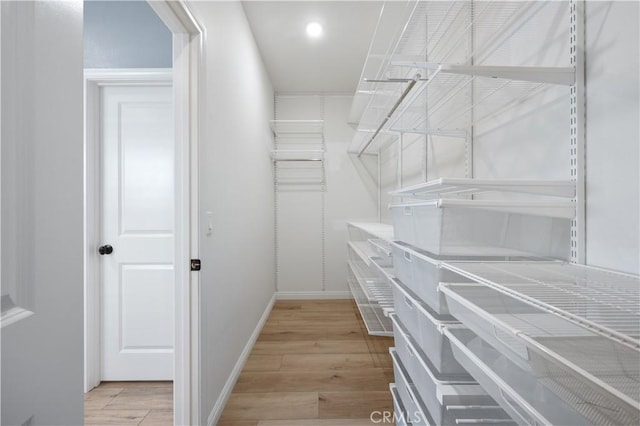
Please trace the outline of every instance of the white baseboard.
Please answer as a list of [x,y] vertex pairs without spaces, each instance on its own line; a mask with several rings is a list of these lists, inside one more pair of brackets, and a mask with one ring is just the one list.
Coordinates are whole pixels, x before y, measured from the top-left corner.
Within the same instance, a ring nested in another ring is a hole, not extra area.
[[276,298],[279,300],[301,300],[324,299],[348,299],[352,298],[352,297],[349,291],[280,291],[276,293]]
[[239,376],[252,350],[254,345],[260,334],[270,314],[276,299],[276,294],[274,294],[267,306],[263,314],[248,341],[222,390],[222,391],[207,419],[207,425],[211,426],[217,424],[217,423],[228,400]]

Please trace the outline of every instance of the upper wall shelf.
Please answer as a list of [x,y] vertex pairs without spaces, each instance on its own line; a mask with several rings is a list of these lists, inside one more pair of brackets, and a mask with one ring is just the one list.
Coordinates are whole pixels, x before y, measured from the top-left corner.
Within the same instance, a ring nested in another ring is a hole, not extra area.
[[575,196],[575,182],[559,180],[534,180],[512,179],[483,179],[461,178],[441,178],[404,188],[391,192],[391,196],[421,198],[438,198],[443,195],[468,195],[493,191],[511,192],[572,198]]
[[539,67],[517,66],[492,66],[480,65],[476,66],[435,63],[417,59],[392,59],[391,64],[395,66],[432,70],[447,74],[457,74],[514,80],[563,85],[569,86],[575,83],[575,67]]
[[271,151],[271,156],[273,161],[307,162],[309,161],[314,162],[322,162],[324,158],[324,150],[297,150],[279,149]]
[[270,120],[270,126],[273,132],[276,137],[322,137],[324,130],[324,120]]
[[[406,14],[406,25],[392,38],[393,44],[382,54],[370,51],[357,92],[358,105],[363,111],[360,116],[357,134],[349,147],[349,152],[376,154],[398,139],[398,134],[409,133],[439,136],[467,140],[472,126],[510,110],[524,101],[545,91],[550,86],[566,86],[567,93],[576,80],[576,73],[567,56],[567,62],[558,63],[556,56],[533,53],[518,61],[517,66],[499,63],[494,54],[522,43],[522,29],[526,27],[529,31],[540,26],[540,12],[554,2],[480,2],[468,0],[410,2],[412,10]],[[396,110],[392,108],[406,92],[407,85],[417,74],[421,77]],[[382,124],[381,131],[376,135],[373,130]]]

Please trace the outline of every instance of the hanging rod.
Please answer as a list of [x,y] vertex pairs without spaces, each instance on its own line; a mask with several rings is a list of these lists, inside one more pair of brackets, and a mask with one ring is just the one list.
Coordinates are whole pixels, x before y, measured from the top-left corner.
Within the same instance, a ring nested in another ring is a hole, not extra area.
[[371,144],[380,132],[390,118],[405,98],[413,88],[418,81],[420,80],[421,76],[420,74],[416,74],[416,75],[413,79],[409,80],[409,84],[391,109],[387,114],[382,122],[377,129],[373,135],[360,151],[357,155],[359,159],[363,153]]

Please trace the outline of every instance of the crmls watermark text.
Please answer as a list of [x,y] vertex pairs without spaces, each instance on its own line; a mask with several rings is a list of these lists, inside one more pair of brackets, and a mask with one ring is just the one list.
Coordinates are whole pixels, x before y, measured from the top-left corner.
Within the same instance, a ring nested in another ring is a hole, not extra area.
[[412,413],[397,413],[394,411],[374,411],[370,413],[370,419],[372,423],[379,424],[393,424],[401,420],[405,423],[418,423],[423,422],[422,416],[421,412],[417,411]]

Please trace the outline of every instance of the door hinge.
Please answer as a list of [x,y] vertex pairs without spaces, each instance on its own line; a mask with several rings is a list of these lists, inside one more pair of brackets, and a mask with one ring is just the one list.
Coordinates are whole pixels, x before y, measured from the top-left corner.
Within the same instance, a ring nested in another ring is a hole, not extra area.
[[191,271],[200,271],[201,269],[201,260],[199,259],[191,259],[190,263],[191,267]]

